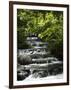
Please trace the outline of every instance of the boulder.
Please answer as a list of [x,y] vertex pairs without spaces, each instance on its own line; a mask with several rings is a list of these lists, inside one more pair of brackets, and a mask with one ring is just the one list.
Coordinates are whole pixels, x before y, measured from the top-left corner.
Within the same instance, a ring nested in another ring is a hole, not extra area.
[[32,58],[30,56],[26,55],[20,55],[17,60],[19,61],[17,62],[21,65],[27,65],[32,63]]

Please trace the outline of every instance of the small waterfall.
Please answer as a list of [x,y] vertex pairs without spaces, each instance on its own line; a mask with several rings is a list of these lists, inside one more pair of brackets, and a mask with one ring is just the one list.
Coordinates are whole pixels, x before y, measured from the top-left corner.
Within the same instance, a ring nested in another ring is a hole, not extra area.
[[[50,51],[48,51],[48,43],[46,42],[42,42],[42,40],[35,35],[30,35],[32,36],[28,36],[26,40],[27,44],[31,45],[32,48],[26,49],[21,49],[23,50],[19,49],[18,52],[18,56],[19,54],[18,58],[19,56],[18,60],[18,65],[19,65],[17,70],[17,74],[18,80],[23,80],[27,77],[32,74],[34,78],[37,77],[45,77],[51,75],[55,75],[59,73],[62,73],[62,66],[63,68],[62,64],[63,65],[61,61],[60,62],[57,58],[53,57],[50,57]],[[19,63],[19,62],[23,62],[21,63]]]

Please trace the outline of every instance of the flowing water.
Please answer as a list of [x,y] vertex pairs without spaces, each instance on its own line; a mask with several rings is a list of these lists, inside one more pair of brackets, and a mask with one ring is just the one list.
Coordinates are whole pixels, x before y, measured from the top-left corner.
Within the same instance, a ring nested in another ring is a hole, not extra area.
[[48,43],[46,42],[41,42],[43,41],[36,36],[29,36],[31,37],[27,37],[26,41],[30,46],[31,44],[32,48],[26,49],[18,49],[18,58],[19,56],[18,60],[17,75],[17,80],[24,80],[28,79],[29,80],[33,80],[30,78],[44,78],[48,79],[48,77],[50,77],[58,75],[58,77],[62,78],[60,77],[62,77],[63,67],[63,63],[56,58],[57,57],[52,57],[50,53],[50,51],[48,51]]

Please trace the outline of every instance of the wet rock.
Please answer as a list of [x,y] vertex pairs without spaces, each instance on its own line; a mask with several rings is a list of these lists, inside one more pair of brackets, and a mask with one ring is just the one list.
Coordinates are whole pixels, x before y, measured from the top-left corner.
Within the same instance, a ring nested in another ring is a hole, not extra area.
[[26,55],[20,55],[18,58],[18,63],[22,65],[27,65],[32,63],[32,60],[30,56]]
[[48,76],[48,74],[47,70],[35,70],[33,73],[33,78],[40,78]]
[[17,79],[18,81],[23,80],[29,76],[30,75],[30,71],[29,70],[25,70],[23,71],[17,71]]

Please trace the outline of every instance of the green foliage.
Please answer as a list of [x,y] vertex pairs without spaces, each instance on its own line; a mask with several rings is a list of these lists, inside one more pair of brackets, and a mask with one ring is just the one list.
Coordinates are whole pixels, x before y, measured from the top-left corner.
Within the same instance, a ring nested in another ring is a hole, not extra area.
[[27,10],[22,9],[18,9],[17,12],[17,26],[18,30],[17,28],[18,34],[18,48],[23,48],[28,47],[28,48],[30,47],[26,44],[25,39],[26,41],[26,35],[27,37],[30,33],[34,33],[37,34],[39,38],[40,38],[44,41],[48,42],[48,48],[51,52],[51,54],[57,57],[62,59],[63,55],[63,12],[61,11],[54,11],[38,10],[31,10],[25,9]]

